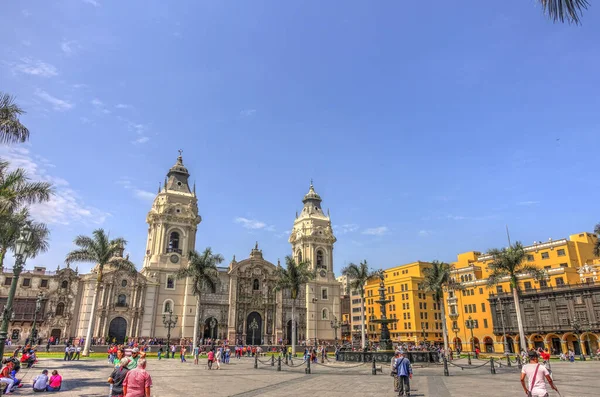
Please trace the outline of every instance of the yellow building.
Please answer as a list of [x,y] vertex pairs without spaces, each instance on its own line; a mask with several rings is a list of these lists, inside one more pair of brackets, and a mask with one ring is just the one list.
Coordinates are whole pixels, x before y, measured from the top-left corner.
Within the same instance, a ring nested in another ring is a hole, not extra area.
[[[386,306],[387,317],[398,321],[389,326],[391,340],[396,343],[410,343],[417,344],[423,341],[443,343],[442,325],[440,308],[434,303],[431,294],[427,294],[420,288],[424,278],[423,270],[432,264],[420,261],[384,270],[384,280],[386,291],[386,298],[392,301]],[[367,331],[368,339],[375,342],[379,340],[380,326],[371,320],[381,318],[380,305],[376,302],[379,298],[379,278],[368,281],[365,291],[365,301],[367,320]]]
[[[548,348],[556,353],[571,349],[578,355],[583,344],[585,353],[597,350],[600,326],[600,284],[596,274],[600,272],[600,261],[594,255],[593,250],[598,237],[591,233],[578,233],[565,239],[537,242],[525,247],[527,264],[546,270],[547,278],[539,283],[526,274],[519,277],[521,311],[528,347]],[[475,252],[458,254],[458,259],[453,265],[452,275],[455,281],[461,284],[463,289],[446,292],[448,330],[452,348],[470,352],[477,347],[483,352],[501,353],[505,351],[504,335],[506,335],[506,349],[510,352],[520,351],[519,338],[513,298],[508,278],[495,287],[488,289],[487,280],[490,273],[488,266],[492,261],[491,256]]]

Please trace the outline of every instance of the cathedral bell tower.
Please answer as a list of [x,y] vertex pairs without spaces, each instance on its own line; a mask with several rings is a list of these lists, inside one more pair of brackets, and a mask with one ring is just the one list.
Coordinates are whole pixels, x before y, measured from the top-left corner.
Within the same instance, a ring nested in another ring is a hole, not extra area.
[[301,214],[297,213],[289,240],[292,247],[292,255],[297,262],[306,261],[310,262],[312,268],[316,273],[316,278],[306,286],[307,328],[306,338],[315,344],[315,339],[320,340],[334,341],[335,335],[331,325],[334,317],[341,322],[341,314],[340,299],[341,285],[335,278],[333,270],[333,245],[337,240],[333,233],[329,212],[325,215],[321,207],[322,198],[315,191],[311,180],[309,191],[302,200],[304,205]]

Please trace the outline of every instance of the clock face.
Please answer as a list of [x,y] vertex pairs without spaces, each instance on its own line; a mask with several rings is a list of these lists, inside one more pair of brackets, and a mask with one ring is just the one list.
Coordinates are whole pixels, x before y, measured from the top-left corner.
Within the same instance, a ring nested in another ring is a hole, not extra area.
[[179,258],[178,255],[174,254],[170,256],[170,261],[173,263],[177,263],[179,262]]
[[320,276],[322,277],[326,277],[326,272],[323,268],[320,272]]

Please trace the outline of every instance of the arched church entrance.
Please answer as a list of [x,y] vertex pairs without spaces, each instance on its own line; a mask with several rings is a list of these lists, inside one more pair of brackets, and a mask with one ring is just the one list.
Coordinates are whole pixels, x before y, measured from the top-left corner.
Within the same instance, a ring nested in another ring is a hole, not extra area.
[[109,338],[111,341],[115,339],[116,343],[120,344],[124,343],[126,334],[127,325],[127,321],[122,317],[116,317],[110,322],[109,329]]
[[204,325],[204,330],[203,337],[206,341],[207,338],[216,339],[218,334],[218,323],[215,317],[210,317],[208,318],[207,318]]
[[247,319],[246,340],[246,345],[260,345],[262,341],[262,332],[263,328],[262,319],[261,315],[257,312],[253,312],[248,315]]
[[[291,344],[292,342],[292,320],[290,320],[287,322],[286,331],[286,337],[287,343]],[[297,345],[298,341],[298,324],[296,321],[295,334],[295,342]]]

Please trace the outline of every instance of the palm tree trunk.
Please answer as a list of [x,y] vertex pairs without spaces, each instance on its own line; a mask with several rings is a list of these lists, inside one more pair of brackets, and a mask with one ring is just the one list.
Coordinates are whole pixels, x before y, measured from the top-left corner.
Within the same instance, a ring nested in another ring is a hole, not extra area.
[[97,278],[97,282],[92,300],[92,305],[90,313],[90,317],[87,330],[84,347],[82,354],[84,356],[89,356],[90,349],[95,317],[95,313],[97,302],[97,298],[99,294],[101,286],[102,280],[102,271],[100,268],[98,271],[99,273]]
[[292,346],[292,354],[295,358],[296,350],[296,342],[295,338],[296,332],[295,311],[295,299],[292,299],[292,325],[291,330],[292,336],[291,334]]
[[0,269],[3,269],[3,265],[5,257],[6,251],[7,253],[7,249],[6,247],[2,247],[0,250]]
[[528,351],[527,341],[525,337],[524,329],[522,321],[520,303],[519,296],[517,288],[513,288],[513,298],[514,300],[517,319],[518,328],[519,332],[521,349],[526,352]]
[[193,339],[193,352],[191,353],[194,353],[197,346],[197,340],[199,324],[200,303],[200,295],[196,296],[197,301],[196,304],[196,311],[194,320]]
[[445,306],[443,303],[443,297],[441,301],[442,302],[437,302],[438,306],[440,307],[442,320],[443,335],[444,343],[445,354],[448,354],[449,348],[448,332],[445,311]]
[[365,305],[364,290],[361,294],[362,299],[361,300],[361,349],[365,350]]

